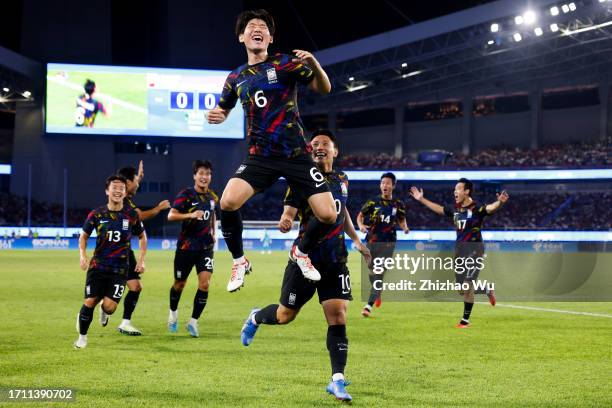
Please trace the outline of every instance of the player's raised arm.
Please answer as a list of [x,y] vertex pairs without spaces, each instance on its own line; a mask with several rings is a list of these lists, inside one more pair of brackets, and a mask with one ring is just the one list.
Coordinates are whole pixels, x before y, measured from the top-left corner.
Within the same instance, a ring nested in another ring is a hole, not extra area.
[[79,238],[79,244],[80,264],[80,268],[85,271],[88,268],[89,264],[89,260],[86,253],[87,243],[88,239],[90,235],[84,231],[82,231]]
[[371,256],[370,251],[361,241],[355,229],[349,211],[345,206],[344,211],[345,213],[344,230],[351,239],[358,250],[361,253],[368,265],[371,263]]
[[137,213],[138,212],[140,220],[143,221],[153,218],[158,215],[162,211],[171,208],[169,200],[163,200],[156,206],[148,210],[142,211],[144,210],[136,209]]
[[286,233],[290,231],[292,227],[293,223],[298,211],[298,209],[290,205],[285,205],[283,212],[279,221],[278,227],[281,232]]
[[485,208],[488,215],[492,214],[496,212],[509,200],[509,196],[507,192],[505,190],[500,193],[497,194],[497,200],[494,202],[485,206]]
[[147,251],[148,241],[147,236],[145,231],[143,230],[139,236],[139,257],[135,269],[136,272],[140,274],[144,273],[145,267],[144,261]]
[[445,215],[444,208],[440,205],[436,203],[432,202],[428,200],[424,197],[423,190],[414,186],[410,188],[410,193],[413,198],[424,205],[432,211],[439,215]]
[[309,88],[322,95],[328,94],[331,90],[331,83],[326,73],[318,61],[311,52],[296,49],[292,51],[296,57],[293,61],[302,63],[308,65],[312,69],[314,77],[312,81],[309,84]]

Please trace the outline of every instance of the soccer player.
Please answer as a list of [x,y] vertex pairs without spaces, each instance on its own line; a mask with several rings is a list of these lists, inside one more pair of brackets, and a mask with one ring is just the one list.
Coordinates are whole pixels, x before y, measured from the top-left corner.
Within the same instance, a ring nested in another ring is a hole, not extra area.
[[[357,222],[360,230],[366,234],[367,245],[374,259],[381,257],[385,258],[392,257],[395,250],[397,237],[396,232],[397,227],[401,228],[405,234],[410,232],[407,226],[405,204],[400,200],[392,197],[396,184],[396,176],[390,172],[381,175],[380,188],[381,194],[367,201],[363,206],[357,217]],[[362,310],[362,316],[367,317],[371,315],[373,306],[380,307],[381,303],[381,293],[374,288],[374,281],[382,281],[384,273],[375,275],[372,271],[369,275],[372,286],[368,302]]]
[[210,281],[213,271],[216,216],[215,212],[218,202],[218,196],[209,188],[212,177],[212,164],[208,161],[196,160],[192,165],[194,186],[181,190],[176,197],[168,216],[168,221],[179,221],[183,223],[177,243],[177,247],[174,259],[174,282],[170,290],[170,309],[168,323],[169,331],[173,333],[177,331],[178,314],[177,310],[181,295],[191,271],[194,266],[198,275],[198,288],[194,298],[191,318],[187,325],[187,329],[192,337],[199,337],[198,321],[207,303]]
[[[136,260],[133,252],[130,248],[130,267],[127,277],[127,283],[128,291],[124,303],[124,307],[123,318],[117,330],[123,334],[137,336],[143,334],[140,330],[132,325],[131,321],[132,315],[135,309],[142,291],[141,275],[145,271],[138,272],[135,270]],[[144,166],[142,161],[140,161],[138,171],[132,166],[120,168],[117,173],[127,180],[127,195],[125,199],[125,206],[135,210],[142,222],[157,216],[162,211],[170,208],[170,202],[166,200],[161,201],[158,205],[151,209],[144,211],[138,208],[133,199],[144,176]]]
[[212,124],[223,123],[237,102],[241,101],[246,117],[249,142],[248,158],[242,163],[227,184],[221,198],[221,224],[223,235],[233,258],[233,268],[227,291],[234,292],[244,285],[244,276],[252,270],[251,265],[244,255],[242,241],[243,226],[239,210],[248,199],[271,186],[280,177],[284,177],[295,194],[306,198],[314,215],[305,229],[303,239],[290,251],[290,258],[296,261],[301,271],[308,280],[319,281],[322,275],[313,267],[307,253],[316,246],[319,238],[327,233],[335,222],[337,216],[332,196],[323,176],[314,164],[309,154],[312,148],[306,140],[298,109],[297,96],[298,85],[302,84],[321,94],[327,94],[331,89],[331,84],[323,68],[311,53],[303,50],[293,50],[294,56],[284,54],[268,55],[268,47],[273,41],[275,27],[273,17],[265,10],[244,11],[238,16],[235,31],[239,41],[245,45],[248,61],[228,75],[217,107],[208,113],[208,122]]
[[[459,292],[463,295],[464,303],[463,317],[457,325],[458,328],[467,328],[470,324],[469,320],[474,302],[474,286],[473,281],[477,280],[480,270],[475,260],[484,258],[484,245],[481,232],[485,217],[496,212],[508,201],[509,196],[505,190],[497,195],[497,200],[490,204],[479,204],[471,198],[474,190],[473,183],[467,179],[461,177],[455,185],[454,194],[455,206],[445,206],[429,201],[424,197],[423,190],[416,187],[411,187],[411,196],[437,214],[447,217],[453,221],[456,231],[455,258],[472,259],[474,266],[463,273],[455,273],[456,282],[460,284],[467,282],[470,286],[469,290]],[[493,291],[486,291],[490,303],[494,306],[496,301]]]
[[77,127],[87,127],[92,128],[94,124],[97,114],[101,111],[105,116],[109,117],[111,113],[111,105],[109,102],[106,106],[94,98],[96,91],[96,85],[94,81],[87,79],[84,88],[85,93],[76,98],[76,107],[75,118]]
[[[126,179],[115,174],[107,179],[105,189],[108,200],[107,204],[91,211],[86,219],[79,240],[80,264],[81,269],[87,270],[85,289],[85,299],[82,307],[77,317],[77,329],[79,336],[73,346],[78,349],[85,348],[87,344],[87,332],[93,317],[94,308],[100,301],[100,323],[104,326],[108,325],[109,315],[113,314],[124,292],[127,274],[130,267],[129,261],[130,241],[133,234],[139,237],[139,258],[134,268],[137,273],[141,273],[145,269],[144,261],[147,249],[147,238],[142,224],[136,211],[124,205],[127,189]],[[97,234],[96,247],[90,263],[86,253],[87,241],[94,230]]]
[[[345,231],[369,264],[371,260],[369,250],[361,243],[350,217],[346,205],[348,194],[348,180],[344,172],[333,170],[333,160],[339,154],[334,135],[329,130],[318,130],[313,135],[312,142],[314,159],[333,195],[338,216],[332,230],[324,237],[321,245],[309,252],[310,259],[322,274],[321,281],[315,282],[305,279],[295,261],[289,260],[283,279],[280,300],[280,304],[271,304],[262,309],[253,309],[244,323],[241,334],[242,345],[247,346],[251,344],[260,324],[274,325],[287,324],[294,320],[301,309],[313,296],[316,290],[328,324],[327,343],[332,369],[332,379],[326,388],[327,392],[344,401],[351,401],[352,397],[346,392],[344,374],[348,353],[348,341],[346,333],[346,318],[348,301],[352,300],[349,271],[346,264],[348,255],[344,237]],[[297,195],[290,187],[286,193],[284,211],[279,223],[279,229],[283,232],[287,232],[291,229],[296,213],[300,215],[300,229],[296,244],[303,238],[308,222],[314,215],[305,198]]]

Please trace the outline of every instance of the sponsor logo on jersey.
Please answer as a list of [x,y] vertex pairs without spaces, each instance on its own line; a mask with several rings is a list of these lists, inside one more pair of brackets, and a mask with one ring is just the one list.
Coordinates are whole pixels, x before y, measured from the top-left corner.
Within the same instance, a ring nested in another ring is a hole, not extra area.
[[269,68],[266,72],[268,81],[270,84],[273,84],[278,82],[278,80],[275,68],[274,67],[273,68]]

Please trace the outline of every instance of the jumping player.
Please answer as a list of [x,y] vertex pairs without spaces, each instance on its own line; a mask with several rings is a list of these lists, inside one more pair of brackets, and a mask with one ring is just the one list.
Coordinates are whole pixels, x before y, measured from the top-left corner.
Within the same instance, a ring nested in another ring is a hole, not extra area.
[[[129,267],[129,261],[130,241],[133,234],[139,237],[139,244],[140,254],[134,269],[138,274],[144,270],[144,261],[147,249],[147,238],[142,224],[134,210],[124,206],[124,200],[127,190],[126,181],[123,177],[115,175],[107,178],[105,190],[108,200],[107,204],[90,212],[85,222],[79,241],[80,265],[83,270],[87,270],[87,275],[85,287],[85,299],[80,312],[77,316],[77,329],[79,336],[73,346],[78,349],[85,348],[87,344],[87,332],[93,317],[94,307],[100,302],[100,322],[104,327],[108,323],[109,315],[113,314],[123,294]],[[96,247],[90,263],[86,253],[87,240],[95,229],[97,234]]]
[[238,16],[235,31],[240,43],[244,43],[248,62],[230,73],[226,80],[218,106],[208,113],[208,122],[212,124],[223,123],[239,99],[246,115],[249,144],[248,157],[239,167],[227,184],[221,198],[221,225],[223,234],[233,258],[232,274],[226,290],[232,292],[238,290],[244,283],[244,275],[251,271],[251,265],[244,255],[242,241],[243,226],[239,210],[248,199],[271,186],[280,177],[284,177],[295,194],[306,199],[314,215],[305,227],[303,238],[290,252],[290,258],[295,260],[305,278],[314,281],[321,280],[321,275],[313,266],[307,254],[315,247],[319,238],[327,233],[335,222],[337,216],[332,195],[323,176],[314,164],[309,154],[312,146],[305,140],[304,129],[298,110],[297,95],[298,84],[306,85],[322,95],[331,91],[331,84],[323,68],[311,53],[303,50],[293,50],[294,55],[279,54],[268,55],[268,47],[273,41],[275,27],[273,17],[265,10],[245,11]]
[[[472,182],[462,177],[455,185],[454,194],[455,202],[454,206],[444,206],[431,202],[424,197],[423,190],[413,186],[410,194],[418,201],[437,214],[447,217],[452,220],[456,228],[455,258],[475,259],[484,257],[484,244],[481,232],[485,217],[496,212],[508,201],[509,196],[505,190],[497,195],[497,200],[491,204],[485,205],[476,203],[471,197],[474,190]],[[467,328],[470,324],[469,320],[474,302],[474,281],[478,279],[480,269],[476,266],[463,273],[455,273],[457,283],[468,282],[470,286],[469,290],[460,292],[463,296],[464,302],[464,309],[462,318],[457,325],[458,328]],[[490,302],[494,307],[496,300],[493,291],[486,291]],[[469,262],[475,264],[478,262]]]
[[109,117],[111,113],[111,109],[112,105],[108,102],[106,106],[96,99],[94,98],[96,91],[96,85],[94,81],[87,79],[84,85],[84,93],[77,97],[76,102],[75,122],[77,127],[87,127],[92,128],[94,124],[97,114],[100,112]]

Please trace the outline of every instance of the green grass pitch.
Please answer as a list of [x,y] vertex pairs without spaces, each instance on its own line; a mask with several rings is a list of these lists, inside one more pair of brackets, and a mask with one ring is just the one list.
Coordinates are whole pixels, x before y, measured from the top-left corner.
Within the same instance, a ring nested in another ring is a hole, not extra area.
[[[65,82],[61,84],[48,80],[46,111],[47,125],[74,127],[75,123],[76,98],[84,92],[83,85],[87,79],[95,80],[98,91],[104,94],[128,103],[142,109],[147,109],[147,91],[146,74],[138,73],[103,73],[69,72]],[[146,113],[123,106],[117,103],[113,103],[111,116],[107,117],[100,113],[96,117],[94,128],[129,129],[147,129],[147,117]],[[108,99],[104,97],[95,97],[104,104],[108,105]],[[56,77],[57,71],[48,71],[48,77]]]
[[[142,337],[127,337],[116,332],[123,308],[122,303],[106,328],[99,327],[96,309],[86,350],[74,350],[71,345],[76,338],[75,319],[81,304],[85,273],[79,269],[77,251],[0,251],[0,388],[43,387],[76,389],[77,404],[32,403],[27,406],[146,407],[166,406],[331,407],[340,404],[323,391],[331,373],[325,344],[326,324],[315,296],[294,322],[287,326],[262,326],[250,348],[239,343],[240,328],[251,307],[277,302],[287,254],[278,252],[271,255],[249,254],[255,268],[242,290],[231,295],[225,291],[231,261],[227,252],[218,252],[209,301],[200,322],[200,339],[190,338],[186,330],[197,280],[192,274],[179,306],[180,332],[174,335],[166,331],[168,292],[172,279],[172,251],[150,251],[143,280],[144,289],[132,322],[144,332]],[[461,303],[384,303],[369,320],[359,316],[362,303],[358,298],[349,307],[348,332],[350,347],[347,372],[354,406],[542,407],[612,406],[610,383],[612,376],[612,318],[475,305],[472,318],[473,326],[465,331],[453,328],[462,309]],[[611,303],[572,304],[568,303],[538,304],[534,306],[612,314]],[[351,255],[353,293],[359,295],[358,257]]]

